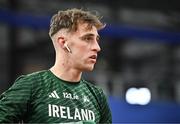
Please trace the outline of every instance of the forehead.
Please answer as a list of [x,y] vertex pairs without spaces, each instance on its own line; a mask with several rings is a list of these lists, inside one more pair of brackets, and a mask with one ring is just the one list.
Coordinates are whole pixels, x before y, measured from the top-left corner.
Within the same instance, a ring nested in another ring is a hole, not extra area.
[[79,25],[78,23],[77,29],[76,33],[75,31],[76,35],[82,36],[87,34],[91,34],[95,36],[98,36],[98,32],[96,27],[95,26],[89,27],[87,23],[80,23]]

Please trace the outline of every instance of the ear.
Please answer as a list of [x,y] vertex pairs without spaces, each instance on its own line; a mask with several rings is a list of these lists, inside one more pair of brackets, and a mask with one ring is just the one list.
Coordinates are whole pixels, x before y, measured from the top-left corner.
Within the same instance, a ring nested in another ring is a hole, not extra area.
[[58,37],[57,40],[58,45],[60,45],[63,49],[65,42],[66,42],[64,37],[60,36],[62,37]]

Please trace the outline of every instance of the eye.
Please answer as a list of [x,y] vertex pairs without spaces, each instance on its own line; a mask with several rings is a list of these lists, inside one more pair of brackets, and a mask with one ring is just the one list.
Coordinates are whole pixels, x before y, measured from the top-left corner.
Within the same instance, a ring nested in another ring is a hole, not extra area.
[[88,41],[88,42],[93,40],[93,37],[89,36],[86,36],[82,38],[82,40],[87,41]]
[[100,38],[98,37],[97,36],[96,40],[99,44],[100,41]]

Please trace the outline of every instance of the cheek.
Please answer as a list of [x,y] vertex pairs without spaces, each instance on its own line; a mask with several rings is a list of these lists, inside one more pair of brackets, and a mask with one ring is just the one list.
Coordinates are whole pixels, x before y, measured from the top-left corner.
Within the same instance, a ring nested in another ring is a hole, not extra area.
[[74,61],[75,61],[80,64],[81,62],[81,64],[85,64],[88,63],[88,58],[87,60],[88,56],[87,51],[83,50],[84,51],[79,50],[75,56]]
[[72,52],[72,55],[77,58],[81,59],[88,55],[88,51],[90,46],[88,43],[78,40],[76,40],[74,39],[73,41],[68,44]]
[[86,58],[87,54],[87,49],[86,49],[83,47],[77,46],[73,46],[72,49],[72,54],[71,54],[73,58],[73,61],[82,61]]
[[87,55],[88,53],[88,49],[89,49],[87,44],[79,44],[81,45],[77,44],[75,45],[73,45],[73,49],[72,53],[74,51],[75,54],[77,55],[77,54],[81,56]]

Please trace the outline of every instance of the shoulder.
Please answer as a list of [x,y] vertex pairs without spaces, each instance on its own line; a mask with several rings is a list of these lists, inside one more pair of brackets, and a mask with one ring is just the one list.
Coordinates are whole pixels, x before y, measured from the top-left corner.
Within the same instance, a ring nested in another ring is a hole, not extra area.
[[24,76],[28,78],[35,77],[43,76],[44,74],[48,73],[48,70],[41,70],[43,71],[39,71],[28,74],[24,75]]
[[41,70],[43,71],[39,71],[31,73],[24,75],[19,76],[16,80],[16,81],[21,80],[32,80],[37,79],[42,77],[40,76],[42,76],[48,72],[47,70]]
[[82,79],[83,83],[88,86],[92,88],[97,90],[101,90],[101,88],[96,85],[93,84],[95,83],[92,83],[86,80]]
[[44,71],[39,71],[31,73],[24,75],[19,76],[16,80],[15,79],[14,86],[15,84],[19,84],[24,85],[22,84],[27,85],[32,85],[36,83],[41,81],[41,79],[43,76],[44,75],[49,72],[46,70],[42,70]]
[[107,103],[107,99],[105,94],[102,88],[100,88],[100,87],[93,84],[85,80],[83,80],[84,83],[88,88],[96,100],[98,104],[101,109],[104,108],[104,107]]
[[94,93],[98,96],[100,96],[104,95],[103,89],[96,85],[95,85],[92,83],[83,79],[84,84]]
[[38,87],[39,86],[41,86],[41,83],[44,76],[48,74],[45,74],[49,72],[46,70],[42,70],[44,71],[39,71],[31,73],[24,75],[22,75],[18,77],[10,88],[11,89],[16,89],[16,91],[19,90],[30,91],[28,92],[32,91],[31,92],[36,90]]

